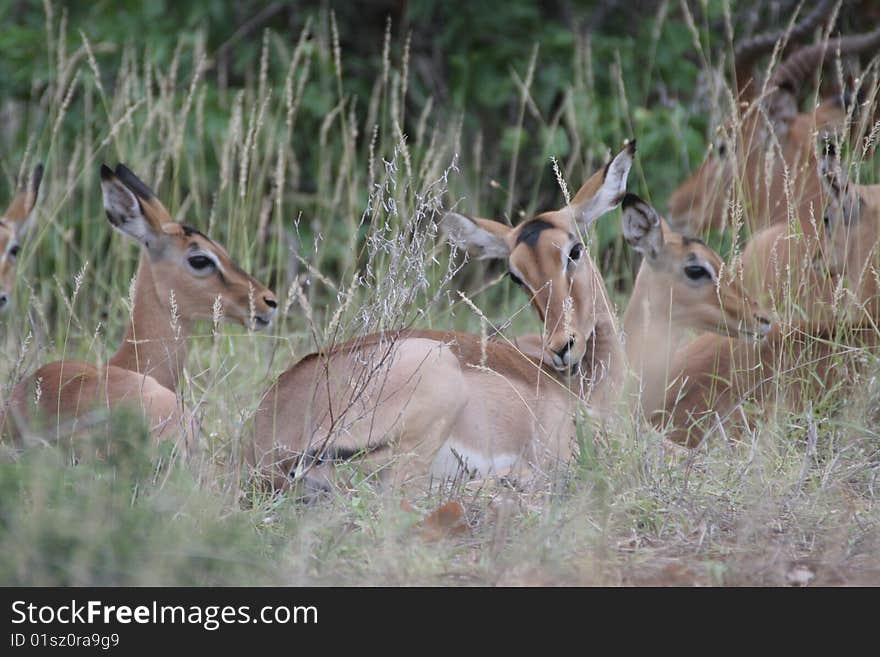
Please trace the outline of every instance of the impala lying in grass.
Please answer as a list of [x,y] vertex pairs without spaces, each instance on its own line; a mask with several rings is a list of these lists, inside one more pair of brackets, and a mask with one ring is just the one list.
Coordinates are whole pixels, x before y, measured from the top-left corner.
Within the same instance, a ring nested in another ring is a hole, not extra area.
[[[751,76],[751,66],[760,53],[772,50],[780,33],[756,41],[747,58],[738,57],[735,67],[740,87],[734,114],[719,131],[719,137],[699,168],[671,194],[668,205],[671,226],[698,235],[710,228],[718,229],[731,225],[731,201],[738,200],[744,213],[743,220],[752,232],[774,224],[788,225],[792,217],[805,235],[816,236],[810,212],[817,212],[821,194],[821,183],[816,173],[815,134],[843,129],[849,117],[870,130],[871,116],[859,105],[865,90],[832,96],[805,112],[798,112],[798,102],[804,90],[824,64],[833,58],[874,52],[880,49],[880,32],[879,28],[868,33],[832,39],[796,50],[778,66],[762,89]],[[821,11],[809,15],[808,26],[814,25]],[[827,13],[834,5],[824,1],[819,9]],[[792,30],[798,37],[810,31],[796,27]]]
[[754,301],[749,298],[735,272],[726,267],[720,256],[700,240],[672,230],[653,208],[632,193],[623,199],[622,230],[627,241],[643,258],[624,317],[624,331],[627,359],[637,381],[638,394],[633,401],[648,419],[664,407],[667,390],[675,381],[674,373],[680,362],[691,358],[695,333],[707,332],[740,339],[759,340],[770,330],[770,324]]
[[[794,411],[803,411],[808,404],[819,404],[829,391],[848,383],[858,365],[850,359],[857,358],[862,348],[875,348],[879,337],[877,323],[880,318],[880,286],[877,275],[880,238],[880,185],[856,185],[848,180],[834,154],[830,153],[820,163],[819,169],[826,193],[821,250],[808,265],[822,288],[812,287],[812,295],[825,294],[825,303],[839,306],[836,312],[815,313],[790,325],[777,324],[760,345],[705,335],[696,341],[692,353],[681,361],[672,374],[677,383],[670,387],[664,406],[673,431],[671,437],[679,443],[697,445],[706,434],[721,425],[727,430],[751,425],[751,408],[765,415],[779,405]],[[786,292],[779,283],[776,294],[781,295]]]
[[114,171],[103,165],[101,172],[104,207],[112,227],[141,244],[141,254],[130,322],[121,346],[104,367],[73,359],[47,363],[15,387],[0,426],[16,438],[35,432],[42,437],[55,438],[70,435],[88,427],[90,413],[96,409],[129,406],[143,412],[155,439],[191,435],[185,423],[176,391],[195,319],[210,319],[222,308],[222,315],[256,329],[268,327],[277,306],[274,294],[239,267],[222,247],[192,227],[174,221],[153,192],[125,166],[119,164]]
[[326,353],[309,355],[279,377],[266,393],[254,420],[254,449],[249,462],[278,489],[300,478],[310,487],[325,487],[335,462],[360,454],[368,466],[385,469],[392,484],[454,476],[462,470],[475,474],[503,476],[534,484],[570,458],[574,436],[573,405],[586,402],[601,414],[618,398],[623,370],[623,355],[613,311],[600,275],[584,245],[582,236],[590,224],[621,201],[636,146],[631,141],[602,169],[589,178],[565,208],[541,214],[514,227],[494,221],[447,213],[441,224],[451,241],[474,257],[506,260],[512,280],[527,293],[545,328],[541,350],[526,355],[510,344],[482,340],[479,335],[409,329],[359,337]]

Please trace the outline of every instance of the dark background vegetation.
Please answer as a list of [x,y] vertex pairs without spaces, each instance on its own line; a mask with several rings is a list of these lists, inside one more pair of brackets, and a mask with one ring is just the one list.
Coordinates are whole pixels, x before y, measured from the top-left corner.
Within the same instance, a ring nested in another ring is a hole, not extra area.
[[[577,75],[576,42],[587,39],[591,50],[591,91],[574,88],[576,106],[593,109],[583,115],[582,130],[596,130],[588,114],[606,117],[603,134],[581,134],[582,142],[598,150],[617,141],[610,136],[636,134],[641,140],[643,160],[661,155],[651,172],[651,191],[665,198],[673,185],[701,157],[707,128],[707,114],[691,112],[701,62],[678,3],[661,0],[590,0],[449,2],[433,0],[326,2],[278,2],[205,0],[201,2],[100,0],[53,3],[54,16],[66,15],[68,48],[80,44],[80,30],[93,42],[99,63],[112,64],[123,45],[132,45],[160,67],[167,67],[179,43],[204,38],[211,65],[206,80],[217,84],[206,106],[210,123],[222,128],[232,90],[255,85],[264,28],[293,45],[308,18],[315,20],[315,39],[327,38],[329,11],[335,14],[343,56],[344,92],[360,99],[359,108],[363,112],[381,65],[385,29],[390,19],[392,58],[399,57],[408,38],[410,46],[408,109],[404,131],[411,134],[429,96],[438,114],[462,113],[468,144],[479,132],[489,177],[500,178],[517,140],[524,154],[522,194],[513,205],[520,208],[531,199],[532,179],[548,169],[539,134],[530,129],[538,114],[546,120],[555,114]],[[0,3],[1,90],[5,99],[32,100],[44,90],[53,69],[46,47],[46,15],[42,1],[14,0]],[[736,37],[783,25],[799,3],[794,0],[730,3]],[[711,62],[729,49],[724,27],[722,1],[689,4]],[[309,85],[301,116],[304,122],[319,123],[336,103],[335,88]],[[534,48],[538,48],[537,65],[523,133],[516,131],[520,95],[514,78],[524,79]],[[862,26],[872,2],[846,2],[840,24],[844,29]],[[315,189],[308,142],[301,145],[305,159],[300,182],[301,192]],[[562,160],[570,155],[572,139],[562,132],[553,143],[553,154]],[[489,193],[478,201],[483,213],[500,213],[499,200]],[[555,182],[545,175],[541,198],[547,203],[555,199]],[[270,68],[271,83],[281,86],[285,67]],[[630,99],[622,106],[616,78],[619,72]],[[2,155],[5,173],[15,169],[8,150]],[[114,71],[103,65],[106,87],[112,89]],[[191,66],[191,52],[182,50],[181,70]],[[64,129],[76,129],[77,120],[68,120]],[[370,135],[361,133],[362,147]]]

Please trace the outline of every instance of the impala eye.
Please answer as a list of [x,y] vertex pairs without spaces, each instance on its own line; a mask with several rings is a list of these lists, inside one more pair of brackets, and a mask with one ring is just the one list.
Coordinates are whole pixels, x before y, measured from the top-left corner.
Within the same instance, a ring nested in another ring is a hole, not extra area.
[[8,253],[10,257],[15,258],[16,258],[20,251],[20,245],[16,244],[10,248]]
[[510,279],[515,285],[519,286],[523,286],[523,281],[515,274],[511,271],[509,271],[508,274],[510,278]]
[[189,256],[188,261],[189,265],[194,269],[198,271],[202,271],[215,265],[212,259],[206,256],[200,255]]
[[727,155],[727,146],[725,141],[720,141],[717,145],[717,153],[718,157],[723,158]]
[[831,220],[830,215],[827,211],[823,216],[823,223],[826,230],[828,230],[830,227]]
[[583,246],[581,243],[577,243],[572,246],[568,256],[570,260],[576,262],[581,258],[583,250]]
[[704,278],[711,279],[711,275],[705,267],[698,265],[692,265],[684,267],[684,272],[687,277],[692,280],[700,280]]

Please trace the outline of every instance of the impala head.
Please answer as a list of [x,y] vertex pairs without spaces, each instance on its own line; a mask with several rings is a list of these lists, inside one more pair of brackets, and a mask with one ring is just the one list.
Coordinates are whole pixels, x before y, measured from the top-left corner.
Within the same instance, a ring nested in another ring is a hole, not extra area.
[[[834,57],[876,51],[880,45],[880,29],[864,34],[847,36],[799,49],[785,59],[774,72],[767,84],[768,95],[761,102],[764,108],[760,111],[752,96],[759,88],[750,75],[740,74],[740,63],[737,61],[737,78],[746,79],[747,93],[743,95],[737,112],[716,130],[716,138],[702,163],[671,195],[668,202],[670,224],[677,229],[698,233],[711,226],[719,227],[723,225],[730,193],[740,183],[749,203],[753,205],[761,201],[769,202],[770,208],[784,216],[786,209],[785,187],[780,174],[767,181],[766,158],[768,149],[778,143],[786,160],[792,163],[799,156],[808,156],[812,153],[815,130],[840,123],[848,111],[843,98],[833,98],[825,101],[809,115],[798,114],[797,103],[802,89],[825,62]],[[808,186],[801,195],[807,202],[819,194],[819,183],[810,167]],[[772,50],[772,43],[768,40],[759,44]],[[749,64],[754,63],[754,53]]]
[[654,308],[668,309],[670,324],[678,330],[690,329],[702,332],[716,332],[724,335],[756,338],[765,335],[771,324],[761,313],[756,303],[749,298],[737,276],[723,274],[723,262],[719,255],[700,240],[673,231],[652,207],[633,194],[627,194],[622,201],[622,225],[624,237],[632,247],[643,255],[646,269],[639,273],[638,293],[647,295]]
[[21,247],[20,242],[37,201],[39,189],[43,174],[43,165],[39,164],[34,170],[29,180],[23,188],[18,191],[7,210],[0,217],[0,313],[6,312],[11,303],[14,283],[17,258]]
[[513,227],[492,220],[473,218],[453,213],[444,216],[441,225],[451,242],[478,259],[498,258],[507,260],[511,280],[528,294],[532,304],[545,326],[543,360],[558,371],[569,371],[577,368],[587,349],[587,342],[593,333],[599,316],[610,313],[602,281],[584,245],[584,233],[597,218],[620,203],[635,151],[635,140],[626,143],[621,151],[602,169],[589,178],[565,208],[540,214]]
[[265,328],[271,323],[277,304],[274,294],[239,267],[230,257],[224,248],[194,228],[175,222],[153,192],[124,165],[118,164],[115,171],[103,164],[101,170],[103,198],[107,217],[114,228],[137,241],[148,255],[151,266],[153,282],[160,300],[167,303],[173,291],[180,316],[189,319],[212,318],[215,302],[219,296],[223,315],[255,329]]
[[878,186],[861,186],[850,181],[831,148],[819,162],[819,172],[824,188],[826,200],[823,215],[824,240],[822,254],[816,258],[824,258],[823,268],[833,275],[845,274],[855,279],[869,279],[872,284],[875,276],[869,271],[865,271],[873,262],[870,258],[880,239],[880,206],[878,202]]

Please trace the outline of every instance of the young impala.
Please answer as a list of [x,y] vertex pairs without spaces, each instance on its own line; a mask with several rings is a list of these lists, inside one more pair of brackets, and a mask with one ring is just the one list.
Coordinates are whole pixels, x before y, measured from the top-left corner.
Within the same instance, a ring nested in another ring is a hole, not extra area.
[[44,170],[42,164],[36,166],[28,183],[16,194],[7,210],[0,218],[0,313],[6,312],[11,305],[16,272],[16,263],[20,248],[20,241],[35,207]]
[[[670,223],[675,227],[697,235],[709,228],[722,228],[728,223],[730,197],[735,191],[742,204],[745,223],[755,232],[764,227],[779,223],[787,225],[792,215],[806,236],[816,236],[811,220],[811,209],[817,213],[821,192],[821,184],[816,173],[815,134],[844,127],[852,99],[842,94],[826,100],[810,111],[799,113],[796,105],[802,89],[829,58],[875,52],[880,46],[880,27],[870,33],[843,37],[796,50],[781,63],[767,82],[765,99],[758,99],[759,85],[753,81],[742,92],[736,112],[721,131],[720,138],[698,169],[673,192],[668,203]],[[867,122],[870,129],[870,117],[857,106],[854,116],[856,124]],[[746,78],[741,62],[737,62],[737,78]],[[763,42],[772,49],[773,41]]]
[[[720,257],[702,241],[673,231],[652,207],[633,194],[626,194],[622,201],[622,232],[629,245],[642,254],[643,258],[624,316],[623,327],[626,356],[635,387],[628,399],[636,413],[652,421],[664,407],[667,390],[676,383],[677,364],[689,358],[689,352],[699,333],[708,333],[755,341],[767,334],[771,324],[762,315],[757,305],[748,297],[735,273],[726,268]],[[517,345],[540,342],[540,336],[526,335],[516,340]]]
[[[842,296],[840,291],[845,288],[864,304],[871,308],[870,315],[880,319],[876,301],[871,301],[875,278],[870,266],[877,264],[869,256],[873,253],[878,239],[876,221],[860,219],[877,206],[879,185],[854,185],[839,172],[839,163],[834,162],[834,150],[828,142],[825,147],[828,154],[818,162],[817,175],[823,186],[822,198],[815,208],[816,222],[821,226],[818,239],[805,241],[802,235],[790,235],[786,224],[771,227],[756,234],[744,252],[744,271],[748,288],[758,295],[764,303],[775,306],[782,314],[794,317],[795,321],[819,328],[828,325],[852,297],[849,293]],[[841,285],[844,272],[846,278]]]
[[125,166],[119,164],[114,171],[103,165],[101,171],[104,206],[112,227],[141,244],[141,257],[137,274],[131,318],[121,346],[104,368],[73,360],[56,361],[43,366],[14,388],[5,418],[0,418],[0,427],[17,436],[42,429],[41,435],[73,434],[87,422],[87,415],[97,407],[114,408],[124,404],[140,410],[147,418],[152,433],[157,439],[179,435],[181,416],[176,390],[194,320],[213,317],[215,302],[221,303],[223,316],[258,329],[269,325],[277,307],[274,294],[233,263],[225,249],[192,227],[175,222],[153,192]]
[[846,289],[839,301],[846,311],[836,315],[824,314],[807,318],[790,327],[775,325],[765,340],[758,345],[711,336],[700,336],[688,357],[681,359],[671,375],[678,382],[670,387],[665,404],[665,414],[673,428],[672,439],[685,445],[696,446],[719,422],[734,428],[748,418],[744,407],[753,404],[764,411],[780,404],[796,410],[812,399],[820,399],[824,391],[846,381],[847,369],[838,363],[840,357],[860,346],[876,347],[878,342],[877,323],[880,319],[880,285],[877,274],[880,239],[880,185],[857,185],[850,182],[831,153],[821,160],[819,168],[828,198],[823,216],[824,231],[821,256],[816,256],[815,269],[827,269],[826,276]]
[[636,145],[630,141],[605,168],[592,175],[567,207],[537,216],[513,227],[498,222],[448,213],[441,223],[451,242],[478,258],[505,259],[512,280],[528,294],[546,329],[538,352],[528,357],[509,344],[482,340],[478,335],[411,329],[362,337],[324,353],[309,355],[279,377],[266,393],[254,420],[254,451],[247,456],[258,472],[280,488],[301,477],[308,486],[324,487],[333,462],[360,454],[374,467],[391,464],[390,480],[396,484],[429,476],[452,477],[461,469],[531,482],[570,457],[574,429],[571,412],[574,402],[584,400],[600,413],[617,395],[624,363],[615,318],[602,279],[581,240],[590,224],[621,201]]
[[643,258],[623,320],[627,360],[636,379],[638,391],[635,401],[647,418],[664,407],[667,388],[672,384],[676,362],[686,358],[695,333],[706,332],[754,340],[762,337],[770,328],[769,321],[763,317],[757,305],[748,297],[735,273],[726,268],[719,255],[700,240],[673,231],[654,209],[633,194],[627,194],[622,203],[622,228],[625,239]]

